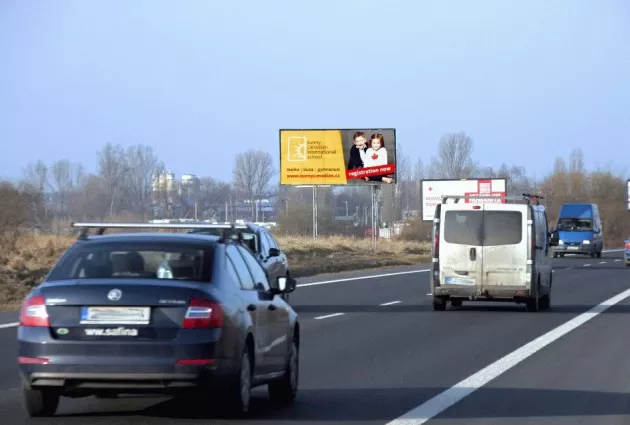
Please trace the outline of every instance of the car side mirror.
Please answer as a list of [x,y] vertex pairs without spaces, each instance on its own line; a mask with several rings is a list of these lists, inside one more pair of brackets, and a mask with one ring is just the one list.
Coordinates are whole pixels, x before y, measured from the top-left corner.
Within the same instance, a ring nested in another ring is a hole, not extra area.
[[275,257],[280,256],[281,252],[278,248],[270,248],[269,251],[269,257]]
[[297,281],[293,278],[286,276],[277,277],[275,281],[270,283],[272,293],[277,294],[283,294],[292,292],[296,289]]

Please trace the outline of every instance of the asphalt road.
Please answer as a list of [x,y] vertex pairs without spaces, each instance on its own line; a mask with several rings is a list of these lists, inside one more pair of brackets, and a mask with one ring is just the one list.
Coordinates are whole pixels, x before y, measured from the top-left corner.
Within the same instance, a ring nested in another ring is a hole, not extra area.
[[[327,276],[303,280],[291,299],[302,320],[301,383],[297,403],[288,409],[270,406],[264,389],[255,390],[250,420],[235,421],[206,416],[196,403],[160,398],[127,398],[115,400],[63,399],[56,419],[28,420],[21,407],[17,376],[15,327],[0,328],[0,422],[13,425],[28,424],[171,424],[392,424],[509,424],[600,425],[630,423],[630,340],[626,334],[628,314],[630,310],[630,269],[623,265],[621,252],[608,252],[601,259],[575,258],[554,259],[554,282],[551,311],[527,314],[522,306],[514,304],[465,303],[461,309],[433,313],[429,300],[426,266],[392,272],[380,271]],[[6,324],[14,321],[16,316],[9,313],[0,317]],[[400,417],[407,414],[407,423]],[[606,304],[600,304],[620,294]]]

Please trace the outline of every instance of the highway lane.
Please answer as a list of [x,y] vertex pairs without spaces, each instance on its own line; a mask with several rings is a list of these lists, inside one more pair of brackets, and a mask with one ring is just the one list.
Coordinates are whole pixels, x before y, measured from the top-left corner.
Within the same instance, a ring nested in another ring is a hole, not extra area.
[[[436,313],[431,311],[427,274],[423,273],[335,283],[300,288],[291,299],[303,316],[304,338],[300,399],[294,408],[277,410],[268,405],[263,391],[258,390],[252,412],[254,419],[236,423],[386,423],[513,350],[608,298],[629,287],[628,274],[619,260],[621,253],[610,253],[601,259],[569,258],[555,260],[553,311],[536,314],[525,313],[522,306],[474,303],[465,304],[462,309]],[[173,423],[209,423],[194,417],[203,414],[198,407],[181,401],[142,398],[119,400],[64,400],[60,410],[64,424],[119,423],[144,424]],[[15,329],[0,329],[0,414],[11,424],[28,423],[19,405],[19,397],[15,364]],[[316,316],[334,311],[345,312],[345,315],[316,320]],[[378,305],[389,300],[401,302],[387,307]],[[57,422],[52,420],[39,420],[44,424]],[[216,423],[233,423],[219,419]],[[581,334],[579,328],[573,335]]]

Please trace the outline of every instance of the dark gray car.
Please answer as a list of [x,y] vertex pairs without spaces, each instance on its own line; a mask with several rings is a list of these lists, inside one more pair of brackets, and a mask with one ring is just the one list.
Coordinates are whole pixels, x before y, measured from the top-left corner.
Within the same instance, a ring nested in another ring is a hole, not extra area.
[[[18,332],[20,369],[25,406],[30,416],[53,416],[61,396],[74,397],[90,396],[113,397],[123,393],[153,393],[181,395],[217,394],[217,398],[207,397],[239,414],[248,412],[250,388],[268,384],[270,398],[291,403],[297,394],[300,338],[300,328],[296,312],[278,295],[294,291],[296,281],[285,276],[270,282],[263,268],[249,250],[231,240],[203,234],[128,233],[114,235],[81,237],[61,258],[44,281],[29,294],[21,311]],[[76,224],[82,226],[98,227],[91,224]]]
[[[194,233],[211,234],[225,237],[228,232],[236,232],[240,233],[243,243],[250,249],[257,259],[266,270],[270,280],[274,281],[279,277],[289,277],[290,273],[287,256],[280,247],[277,241],[268,229],[262,226],[251,224],[234,225],[234,229],[229,229],[224,225],[219,224],[214,228],[209,224],[203,228],[191,230],[190,233]],[[285,301],[289,302],[289,294],[283,294],[282,296]]]

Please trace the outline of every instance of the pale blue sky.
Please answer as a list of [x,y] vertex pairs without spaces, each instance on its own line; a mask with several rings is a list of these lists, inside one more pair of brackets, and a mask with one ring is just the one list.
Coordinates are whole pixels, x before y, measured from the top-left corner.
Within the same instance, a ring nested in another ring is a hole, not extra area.
[[588,165],[625,164],[630,153],[630,0],[424,1],[402,0],[171,1],[87,0],[80,1],[0,0],[0,177],[16,178],[28,161],[67,158],[96,168],[96,151],[106,142],[150,144],[177,175],[188,172],[230,180],[234,155],[251,147],[266,150],[278,156],[278,128],[397,127],[398,143],[407,155],[427,159],[435,153],[438,138],[447,131],[466,131],[476,142],[476,158],[491,166],[503,161],[525,165],[539,176],[549,170],[554,156],[566,154],[574,146],[584,149]]

